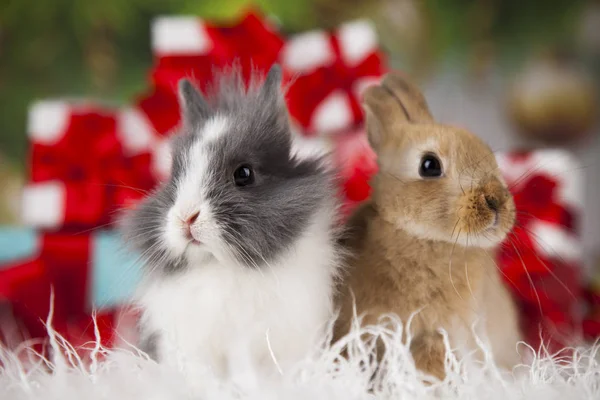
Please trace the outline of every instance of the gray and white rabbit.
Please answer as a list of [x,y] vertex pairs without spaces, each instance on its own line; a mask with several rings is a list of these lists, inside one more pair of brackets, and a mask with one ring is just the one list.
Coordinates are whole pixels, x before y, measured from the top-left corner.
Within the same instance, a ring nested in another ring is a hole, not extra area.
[[143,255],[145,275],[136,301],[142,309],[141,335],[150,354],[161,362],[177,365],[201,363],[211,368],[218,376],[228,377],[245,368],[273,373],[302,359],[322,336],[333,311],[333,289],[340,263],[336,241],[338,200],[333,170],[323,156],[300,158],[294,155],[288,115],[281,87],[281,69],[274,65],[262,84],[255,78],[247,89],[238,73],[224,75],[216,86],[214,96],[205,98],[187,79],[179,81],[179,95],[182,114],[181,131],[173,138],[171,178],[124,218],[125,242]]

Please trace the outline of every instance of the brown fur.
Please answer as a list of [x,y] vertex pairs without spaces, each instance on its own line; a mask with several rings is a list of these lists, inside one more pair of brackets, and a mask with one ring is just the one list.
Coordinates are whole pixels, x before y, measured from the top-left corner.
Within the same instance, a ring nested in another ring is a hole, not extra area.
[[[340,313],[335,333],[338,338],[347,332],[352,321],[354,304],[359,315],[365,315],[364,324],[376,323],[381,314],[395,313],[405,322],[417,310],[411,325],[412,340],[411,347],[417,367],[439,378],[443,378],[445,348],[438,329],[443,328],[448,332],[451,345],[463,345],[469,350],[474,349],[471,330],[474,323],[481,319],[498,363],[509,368],[518,361],[515,347],[519,337],[514,306],[498,275],[493,248],[503,240],[514,224],[515,210],[513,200],[498,170],[494,155],[484,143],[471,133],[461,129],[435,124],[421,92],[401,73],[389,73],[380,85],[369,88],[365,94],[363,104],[367,117],[367,130],[370,143],[378,155],[380,171],[372,181],[373,193],[371,201],[360,208],[350,219],[344,245],[355,255],[349,259],[348,276],[341,288],[338,302]],[[444,174],[441,178],[421,178],[418,173],[421,157],[429,152],[441,158]],[[498,209],[497,222],[494,226],[495,213],[491,207]]]

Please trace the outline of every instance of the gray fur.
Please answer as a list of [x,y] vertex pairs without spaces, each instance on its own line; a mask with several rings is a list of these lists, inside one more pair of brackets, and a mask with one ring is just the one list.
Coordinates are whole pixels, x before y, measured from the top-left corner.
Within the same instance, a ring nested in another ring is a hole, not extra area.
[[[332,171],[323,167],[322,159],[299,160],[290,155],[292,138],[283,94],[281,88],[281,69],[277,66],[271,69],[262,86],[254,78],[246,91],[240,74],[236,70],[222,76],[206,101],[188,81],[182,82],[179,87],[184,111],[182,128],[173,141],[173,162],[171,178],[127,217],[124,231],[126,240],[135,250],[143,252],[147,267],[169,273],[187,267],[187,260],[170,258],[160,236],[167,212],[174,203],[177,179],[185,170],[184,160],[190,148],[199,137],[203,124],[216,114],[227,118],[229,131],[210,144],[207,154],[212,170],[208,182],[197,182],[208,187],[208,200],[221,229],[221,238],[230,245],[233,254],[242,265],[253,268],[259,268],[274,259],[298,240],[311,219],[327,200],[335,196]],[[243,187],[235,186],[232,175],[240,164],[250,164],[255,170],[255,185]]]
[[147,355],[150,359],[157,360],[159,359],[158,348],[158,342],[160,338],[160,334],[157,332],[152,332],[149,335],[144,326],[138,326],[141,336],[140,342],[137,347]]
[[210,116],[210,107],[203,98],[190,81],[186,79],[181,79],[178,85],[179,101],[181,109],[181,113],[183,114],[183,120],[186,125],[186,129],[192,129]]

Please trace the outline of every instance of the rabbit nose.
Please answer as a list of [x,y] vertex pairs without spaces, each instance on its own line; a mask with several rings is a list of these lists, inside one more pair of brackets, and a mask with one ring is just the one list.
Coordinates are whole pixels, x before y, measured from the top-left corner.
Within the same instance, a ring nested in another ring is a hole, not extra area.
[[194,223],[195,223],[200,213],[199,212],[195,212],[185,220],[185,224],[189,227],[190,226]]
[[492,211],[497,212],[500,207],[500,202],[498,198],[494,196],[486,195],[485,196],[485,201],[487,205]]
[[199,215],[199,212],[196,212],[183,221],[184,223],[184,227],[185,235],[187,239],[193,239],[193,237],[191,231],[191,227],[197,219]]

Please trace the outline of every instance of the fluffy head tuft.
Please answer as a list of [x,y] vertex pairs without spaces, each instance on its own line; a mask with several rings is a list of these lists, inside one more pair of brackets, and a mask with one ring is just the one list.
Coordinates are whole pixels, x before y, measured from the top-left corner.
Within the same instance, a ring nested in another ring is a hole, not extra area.
[[206,99],[190,81],[182,80],[179,85],[182,120],[181,130],[173,139],[171,178],[126,218],[125,231],[127,241],[138,251],[142,251],[149,267],[166,271],[174,270],[212,258],[225,262],[232,262],[251,267],[259,267],[268,263],[288,249],[298,240],[316,216],[335,196],[332,172],[318,156],[298,159],[292,151],[292,137],[281,86],[281,69],[275,65],[263,81],[255,74],[246,86],[241,74],[236,68],[219,76]]
[[499,244],[512,228],[515,218],[515,206],[511,195],[500,173],[493,152],[477,137],[468,131],[435,123],[422,94],[407,78],[399,73],[389,73],[380,84],[366,90],[363,103],[366,110],[369,140],[378,155],[380,171],[374,182],[374,201],[383,217],[414,236],[426,239],[455,243],[465,246],[490,247]]

